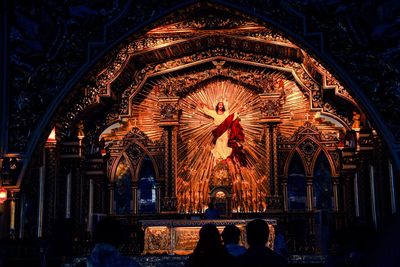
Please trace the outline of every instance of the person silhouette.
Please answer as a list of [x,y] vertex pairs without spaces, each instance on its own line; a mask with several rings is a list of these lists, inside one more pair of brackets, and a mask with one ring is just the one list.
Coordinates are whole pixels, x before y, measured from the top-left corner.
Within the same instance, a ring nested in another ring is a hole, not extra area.
[[223,240],[225,249],[226,249],[229,254],[235,257],[239,256],[245,253],[247,249],[243,246],[239,245],[240,235],[240,230],[237,226],[233,225],[227,225],[224,229],[221,235]]
[[100,267],[112,266],[115,267],[141,267],[138,263],[132,259],[128,257],[122,256],[118,251],[118,247],[122,239],[124,234],[121,226],[119,222],[115,219],[111,217],[106,217],[98,222],[95,228],[94,237],[96,244],[87,260],[87,266]]
[[215,209],[214,205],[211,201],[208,205],[208,207],[205,212],[204,217],[204,219],[219,219],[220,215],[218,209]]
[[247,266],[256,267],[260,266],[279,267],[283,267],[287,266],[287,262],[285,258],[282,257],[267,247],[266,244],[268,240],[269,234],[269,230],[268,225],[265,220],[261,219],[255,219],[247,223],[246,228],[247,242],[249,246],[246,252],[242,255],[238,257],[239,266],[243,267]]
[[222,242],[221,237],[217,228],[214,224],[206,224],[200,229],[199,236],[199,240],[193,252],[189,257],[185,263],[185,267],[212,267],[231,266],[235,266],[235,261],[234,263],[233,258],[224,248]]

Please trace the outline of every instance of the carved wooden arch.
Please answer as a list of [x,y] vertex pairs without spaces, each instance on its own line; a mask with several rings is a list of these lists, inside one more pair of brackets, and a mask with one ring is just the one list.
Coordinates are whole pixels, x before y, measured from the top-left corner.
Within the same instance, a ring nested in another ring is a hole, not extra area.
[[223,191],[226,195],[228,197],[232,197],[232,191],[229,187],[225,186],[218,186],[214,188],[209,192],[209,195],[211,198],[215,197],[216,193],[219,191]]
[[[132,171],[131,172],[131,180],[137,182],[138,182],[138,175],[140,170],[139,166],[146,154],[150,159],[153,165],[153,166],[155,173],[155,178],[157,182],[159,175],[159,171],[158,166],[154,158],[149,152],[147,148],[140,142],[136,140],[131,141],[133,142],[129,142],[129,144],[124,148],[119,157],[118,157],[114,160],[111,172],[110,182],[115,180],[115,172],[121,158],[124,157],[127,161]],[[138,165],[134,169],[130,159],[126,152],[132,145],[137,145],[144,152],[139,161],[138,160]]]
[[298,154],[301,161],[302,162],[305,173],[306,176],[307,174],[307,166],[305,162],[304,161],[304,157],[303,159],[302,154],[298,147],[296,146],[295,148],[290,151],[286,159],[286,161],[284,165],[284,177],[288,177],[288,173],[290,165],[290,164],[295,153],[297,153]]
[[[303,164],[304,169],[308,177],[312,177],[314,172],[313,172],[316,160],[317,160],[320,153],[323,152],[328,160],[332,177],[338,176],[334,162],[327,150],[324,147],[317,138],[309,135],[306,135],[298,141],[294,147],[289,153],[286,159],[284,166],[284,177],[288,177],[288,173],[289,167],[293,157],[296,152],[298,153]],[[312,156],[311,163],[309,167],[305,160],[305,157],[300,145],[305,143],[306,140],[310,140],[317,145],[317,149],[315,151]]]
[[[189,56],[170,62],[162,63],[158,65],[148,66],[141,70],[141,75],[138,75],[133,83],[123,92],[120,107],[120,117],[129,117],[132,109],[132,100],[140,91],[143,86],[147,83],[148,79],[162,75],[167,75],[179,70],[211,62],[215,60],[224,61],[228,61],[236,64],[240,63],[247,66],[270,69],[290,73],[293,77],[293,81],[298,84],[300,89],[310,100],[310,110],[319,111],[323,114],[332,117],[341,123],[345,127],[350,129],[350,121],[345,118],[341,118],[338,114],[334,114],[335,109],[330,106],[330,112],[326,112],[320,103],[317,103],[318,107],[314,107],[313,96],[315,92],[313,85],[316,83],[299,64],[291,62],[283,62],[281,59],[275,62],[269,58],[265,58],[261,55],[241,53],[242,55],[236,58],[225,49],[221,49],[215,54],[217,55],[210,54],[209,57],[204,59],[205,55],[202,55],[203,59],[197,61],[193,60],[202,53]],[[359,108],[352,98],[344,98],[352,104],[355,104],[357,109]],[[230,72],[226,70],[225,71],[224,75],[229,76]],[[253,61],[245,60],[246,56],[253,59]],[[219,75],[223,73],[225,69],[222,68]]]
[[138,166],[136,170],[135,176],[137,179],[138,177],[137,182],[139,182],[139,176],[144,159],[146,156],[147,155],[150,159],[152,163],[155,174],[155,178],[154,176],[155,182],[157,182],[157,178],[159,177],[158,172],[158,166],[156,164],[154,159],[150,154],[146,153],[141,158],[138,163]]
[[337,173],[337,167],[334,162],[330,154],[325,148],[322,144],[319,148],[319,150],[316,154],[312,162],[312,166],[311,164],[310,169],[312,171],[312,175],[314,174],[316,161],[317,161],[321,153],[325,153],[324,154],[327,159],[329,163],[330,168],[332,177],[339,177],[340,175],[341,174]]
[[109,180],[110,182],[114,183],[116,178],[115,176],[116,170],[122,158],[125,158],[126,161],[131,171],[130,170],[131,181],[133,181],[133,174],[134,170],[132,165],[130,161],[128,156],[123,152],[116,158],[116,159],[113,164],[111,172],[111,176]]
[[[150,159],[154,168],[156,178],[154,179],[158,180],[159,176],[159,171],[158,166],[154,158],[150,153],[145,145],[140,142],[136,141],[134,141],[134,145],[135,144],[139,146],[144,152],[143,157],[142,155],[141,160],[139,160],[138,166],[140,166],[139,162],[140,163],[144,157],[144,155],[147,155]],[[138,174],[137,172],[135,176],[136,180],[137,182],[138,180]],[[133,143],[132,143],[125,149],[128,149]]]
[[[332,75],[319,63],[313,58],[309,56],[303,50],[303,63],[301,67],[297,62],[297,67],[293,69],[295,80],[301,84],[300,88],[307,87],[309,96],[310,102],[314,101],[314,95],[317,100],[310,104],[310,109],[319,110],[324,114],[331,114],[336,110],[330,106],[330,112],[325,112],[321,103],[317,103],[323,89],[332,88],[335,90],[335,94],[355,105],[356,108],[359,109],[356,102]],[[102,96],[106,97],[110,96],[110,86],[124,70],[128,64],[129,60],[135,57],[134,49],[131,44],[127,44],[119,48],[119,52],[115,60],[110,63],[109,69],[105,69],[95,77],[94,85],[87,86],[87,93],[84,100],[83,99],[69,111],[63,124],[70,124],[76,117],[75,113],[81,111],[91,104],[99,102]],[[204,53],[205,49],[197,53],[188,56],[180,54],[176,55],[178,58],[157,64],[151,63],[131,74],[139,87],[144,86],[146,78],[165,73],[170,73],[185,66],[191,66],[203,60],[198,60],[198,55]],[[251,53],[246,53],[247,50],[240,47],[234,60],[239,61],[247,57],[252,58],[251,64],[264,64],[269,63],[271,67],[281,68],[293,63],[283,60],[278,57],[272,58],[261,54]],[[123,93],[121,104],[121,116],[129,116],[130,108],[130,99],[136,92],[130,93]],[[350,121],[346,118],[343,119],[338,116],[334,115],[335,119],[341,123],[345,128],[350,128]],[[317,91],[312,88],[315,83],[321,85]],[[217,53],[221,54],[228,49],[219,49]],[[226,53],[233,58],[234,53]],[[261,38],[254,38],[260,41],[266,41]],[[301,49],[295,45],[291,45],[297,49]],[[129,100],[124,100],[127,96]],[[126,104],[128,108],[123,108]],[[191,19],[186,17],[187,21]],[[166,44],[171,45],[168,41]],[[157,50],[157,47],[152,50]],[[299,73],[300,69],[303,72]],[[314,75],[318,73],[321,75]],[[190,39],[195,37],[191,36]]]

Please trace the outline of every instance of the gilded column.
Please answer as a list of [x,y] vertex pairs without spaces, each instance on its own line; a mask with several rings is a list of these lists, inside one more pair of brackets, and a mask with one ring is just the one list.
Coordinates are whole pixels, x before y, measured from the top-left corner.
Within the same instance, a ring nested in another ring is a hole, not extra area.
[[178,126],[173,126],[172,129],[172,138],[171,143],[172,141],[171,148],[171,196],[175,198],[176,198],[177,194],[177,172],[178,166],[177,168],[178,156],[178,143],[177,145],[178,139]]
[[278,171],[278,162],[277,143],[277,124],[273,124],[272,127],[272,148],[273,152],[272,163],[273,169],[272,167],[273,173],[273,177],[274,185],[273,192],[274,196],[278,196],[279,190]]
[[267,199],[267,209],[282,209],[281,196],[279,196],[278,164],[277,139],[278,130],[277,125],[281,123],[280,115],[279,114],[283,99],[282,93],[278,92],[266,92],[259,94],[260,102],[260,109],[262,117],[259,121],[265,125],[265,135],[266,161],[265,176],[268,178],[265,184]]
[[265,188],[267,189],[266,194],[267,196],[271,196],[271,184],[272,178],[271,171],[271,126],[270,128],[268,124],[267,127],[265,129],[265,135],[266,147],[265,145],[266,150],[266,154],[265,171],[265,175],[267,178],[265,182]]
[[164,188],[164,198],[163,203],[166,202],[170,194],[170,166],[170,154],[171,146],[170,148],[171,140],[170,128],[168,127],[164,127],[164,163],[165,179],[166,177]]
[[177,194],[176,190],[177,170],[177,144],[179,120],[179,98],[174,96],[165,96],[159,98],[160,116],[159,126],[164,128],[165,160],[165,177],[166,175],[164,195],[162,206],[162,211],[169,212],[177,212]]

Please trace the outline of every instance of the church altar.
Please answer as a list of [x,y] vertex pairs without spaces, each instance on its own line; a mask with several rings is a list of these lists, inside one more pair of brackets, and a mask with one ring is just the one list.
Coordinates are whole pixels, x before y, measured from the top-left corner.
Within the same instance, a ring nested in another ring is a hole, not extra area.
[[[198,241],[200,228],[204,225],[210,223],[215,224],[220,232],[221,233],[226,225],[236,225],[241,230],[240,243],[242,245],[246,245],[246,237],[245,228],[246,224],[249,220],[239,219],[241,220],[142,220],[140,221],[144,230],[144,247],[143,254],[166,254],[186,255],[192,253]],[[265,219],[268,224],[270,234],[267,246],[273,249],[273,245],[275,237],[275,226],[277,222],[275,219]]]

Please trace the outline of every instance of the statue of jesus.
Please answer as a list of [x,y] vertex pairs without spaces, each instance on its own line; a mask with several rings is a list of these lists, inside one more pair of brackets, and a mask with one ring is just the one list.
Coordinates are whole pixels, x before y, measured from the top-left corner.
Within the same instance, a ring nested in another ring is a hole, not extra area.
[[245,185],[246,184],[243,180],[240,170],[240,166],[246,167],[247,165],[246,157],[243,151],[244,135],[243,129],[239,122],[239,117],[237,112],[230,114],[227,108],[227,102],[226,106],[221,98],[216,105],[215,110],[211,109],[205,105],[201,103],[202,112],[207,115],[213,118],[216,128],[212,131],[214,148],[212,150],[213,155],[217,161],[222,163],[224,160],[227,165],[232,178],[232,187],[233,191],[232,202],[232,206],[239,211],[247,209],[246,204],[248,202]]
[[233,161],[241,166],[247,166],[245,155],[243,152],[244,134],[243,129],[239,122],[239,117],[237,112],[230,114],[221,98],[216,105],[215,109],[211,109],[202,103],[201,106],[203,112],[214,119],[214,123],[217,127],[212,131],[214,148],[213,146],[212,153],[217,161],[226,160],[228,164]]

